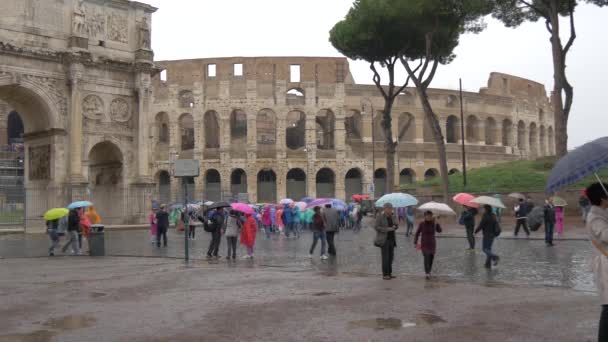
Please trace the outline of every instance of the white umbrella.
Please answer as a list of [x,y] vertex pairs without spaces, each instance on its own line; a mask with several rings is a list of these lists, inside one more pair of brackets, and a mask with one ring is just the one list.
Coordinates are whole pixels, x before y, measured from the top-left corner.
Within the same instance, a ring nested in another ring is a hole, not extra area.
[[475,203],[482,205],[489,205],[493,207],[505,209],[506,208],[504,204],[498,199],[493,197],[487,196],[481,196],[477,197],[470,202]]
[[417,208],[418,210],[423,211],[430,211],[434,213],[432,214],[439,215],[456,215],[456,212],[450,207],[447,204],[435,202],[429,202],[424,204]]

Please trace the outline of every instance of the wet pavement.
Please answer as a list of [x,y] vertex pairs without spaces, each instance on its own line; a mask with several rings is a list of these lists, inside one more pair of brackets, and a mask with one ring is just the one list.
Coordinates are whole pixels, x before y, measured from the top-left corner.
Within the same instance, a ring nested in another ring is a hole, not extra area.
[[[593,280],[589,265],[591,246],[587,241],[558,240],[555,247],[546,247],[542,240],[499,238],[495,243],[495,252],[501,256],[500,265],[489,273],[483,266],[485,255],[478,249],[474,252],[465,251],[467,244],[465,238],[438,238],[438,252],[435,258],[433,274],[455,280],[481,284],[503,284],[566,288],[581,291],[594,292]],[[320,243],[317,247],[314,258],[309,258],[308,250],[311,242],[311,234],[306,232],[297,240],[274,236],[270,239],[258,233],[254,261],[239,260],[235,263],[250,268],[278,268],[284,271],[312,271],[330,275],[340,274],[364,277],[374,277],[380,274],[380,250],[372,245],[374,233],[368,227],[357,234],[347,230],[336,236],[338,258],[325,261],[319,259]],[[105,234],[106,255],[118,256],[184,258],[184,236],[171,229],[169,233],[169,247],[158,249],[148,242],[147,231],[110,231]],[[45,257],[49,242],[45,235],[0,235],[0,257],[6,258],[27,257]],[[422,255],[414,248],[413,241],[402,235],[398,235],[394,269],[396,274],[403,277],[423,274]],[[196,241],[189,241],[190,258],[194,261],[205,261],[210,234],[198,229]],[[226,242],[223,237],[219,255],[225,255]],[[224,259],[208,263],[222,265],[229,263]],[[244,248],[239,245],[238,256],[244,255]],[[479,237],[477,243],[482,244]]]

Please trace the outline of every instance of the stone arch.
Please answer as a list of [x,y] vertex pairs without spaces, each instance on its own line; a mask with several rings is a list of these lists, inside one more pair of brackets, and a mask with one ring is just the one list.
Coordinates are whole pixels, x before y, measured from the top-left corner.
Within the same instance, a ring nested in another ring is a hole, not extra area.
[[180,106],[180,108],[193,108],[195,104],[194,95],[192,91],[188,90],[183,90],[179,93],[178,98],[178,99]]
[[553,127],[549,126],[548,131],[547,129],[548,141],[548,154],[552,156],[555,155],[555,144]]
[[335,147],[335,115],[331,110],[327,109],[323,109],[317,114],[315,119],[317,128],[316,131],[317,148],[321,150],[333,150]]
[[156,177],[158,196],[158,201],[161,203],[167,204],[171,202],[171,176],[169,172],[165,170],[161,170],[157,173]]
[[448,173],[448,175],[453,175],[459,173],[461,173],[459,172],[461,171],[456,168],[452,168],[454,169],[450,169]]
[[180,134],[181,138],[180,141],[180,145],[181,151],[193,150],[195,146],[195,139],[194,120],[191,114],[185,113],[180,116],[179,121]]
[[266,108],[259,111],[257,115],[256,124],[257,144],[267,147],[267,146],[276,144],[276,115],[274,111]]
[[431,168],[427,170],[424,175],[425,181],[427,181],[435,178],[439,175],[439,171],[437,169]]
[[362,136],[361,131],[362,133],[362,117],[360,112],[356,110],[351,110],[347,116],[344,121],[346,136],[346,142],[348,145],[352,145],[361,141]]
[[238,194],[243,193],[248,193],[247,175],[245,171],[241,168],[237,168],[232,171],[231,176],[231,193],[233,198],[238,198]]
[[448,116],[448,117],[446,121],[446,142],[449,143],[458,143],[460,139],[461,131],[460,121],[459,118],[453,115]]
[[413,184],[416,180],[416,175],[414,170],[409,168],[404,168],[406,169],[401,170],[399,176],[399,181],[400,185],[407,184]]
[[471,115],[467,117],[466,122],[466,141],[469,143],[477,143],[480,141],[480,137],[479,120],[476,116],[472,115]]
[[248,131],[247,124],[247,115],[242,109],[236,109],[231,112],[230,117],[230,130],[231,146],[236,146],[238,147],[245,146],[247,142],[247,135]]
[[386,169],[382,168],[381,168],[374,171],[374,192],[375,198],[379,198],[385,194],[386,194],[386,183],[387,173]]
[[306,116],[303,111],[294,110],[289,112],[287,116],[286,135],[285,134],[286,141],[286,145],[289,149],[294,150],[300,149],[305,147],[306,141]]
[[258,172],[257,179],[257,198],[259,203],[277,203],[277,177],[275,172],[271,169],[263,169]]
[[96,209],[104,220],[104,223],[109,224],[117,223],[121,221],[125,212],[124,192],[126,175],[123,153],[118,145],[111,141],[105,140],[94,144],[88,153],[89,178],[91,197],[91,201],[95,203]]
[[358,168],[352,168],[346,173],[345,178],[345,188],[346,200],[349,201],[351,200],[353,195],[359,194],[363,194],[363,172]]
[[157,144],[158,143],[170,144],[170,136],[169,125],[170,123],[168,114],[165,112],[159,112],[155,118],[155,126]]
[[512,121],[508,119],[504,119],[502,123],[502,142],[503,146],[513,146],[513,125]]
[[530,124],[529,138],[530,154],[533,156],[538,156],[538,132],[536,124],[534,122]]
[[290,88],[286,93],[286,104],[289,105],[294,106],[305,105],[305,92],[303,89],[299,88]]
[[209,201],[219,201],[222,199],[221,190],[221,174],[215,169],[208,169],[205,173],[204,178],[205,176],[204,183],[205,181],[204,192],[204,200]]
[[335,174],[333,170],[329,168],[322,168],[317,172],[316,177],[316,196],[319,198],[335,198]]
[[414,116],[410,113],[399,113],[398,128],[398,142],[415,142],[416,136],[416,121]]
[[517,129],[518,137],[517,146],[520,151],[524,151],[526,146],[526,126],[524,122],[525,121],[520,120],[518,123]]
[[204,113],[204,127],[205,135],[204,133],[205,143],[205,148],[211,149],[220,148],[220,132],[219,117],[217,112],[211,110]]
[[540,156],[543,156],[548,155],[547,150],[546,130],[544,125],[540,125],[539,137],[540,145]]
[[287,198],[290,198],[294,200],[299,200],[306,197],[307,191],[307,184],[306,173],[302,169],[298,168],[294,168],[289,170],[286,176],[287,185],[286,186],[287,194]]
[[491,117],[487,117],[485,123],[485,144],[488,145],[494,145],[498,142],[496,140],[497,134],[497,124],[495,119]]

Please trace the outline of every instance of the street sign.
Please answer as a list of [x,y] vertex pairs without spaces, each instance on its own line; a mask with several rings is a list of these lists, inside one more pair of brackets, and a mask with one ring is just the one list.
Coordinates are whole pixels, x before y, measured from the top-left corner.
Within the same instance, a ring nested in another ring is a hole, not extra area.
[[375,192],[375,188],[374,184],[369,184],[368,187],[367,191],[369,195],[370,194],[373,198]]
[[180,160],[175,160],[174,165],[174,177],[198,177],[200,173],[200,168],[198,160],[194,160],[178,159]]

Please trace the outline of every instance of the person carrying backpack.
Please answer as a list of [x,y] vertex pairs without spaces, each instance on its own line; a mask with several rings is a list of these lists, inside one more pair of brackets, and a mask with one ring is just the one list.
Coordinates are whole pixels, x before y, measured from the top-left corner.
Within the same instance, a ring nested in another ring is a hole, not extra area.
[[475,229],[475,217],[478,213],[477,209],[470,207],[464,206],[465,210],[463,211],[459,220],[460,224],[465,226],[469,246],[468,250],[472,252],[475,248],[475,237],[474,233]]
[[222,231],[225,227],[225,214],[223,208],[218,208],[211,214],[211,218],[209,221],[207,229],[212,235],[212,237],[207,254],[207,259],[215,258],[219,258],[219,247],[220,247]]
[[495,238],[499,236],[501,232],[500,226],[497,220],[496,216],[492,211],[492,207],[488,205],[484,205],[484,211],[481,222],[475,232],[476,235],[480,231],[482,231],[483,238],[482,243],[483,247],[483,251],[486,255],[486,261],[484,266],[489,270],[492,266],[492,261],[495,267],[497,266],[500,259],[498,255],[497,255],[492,252],[492,248]]

